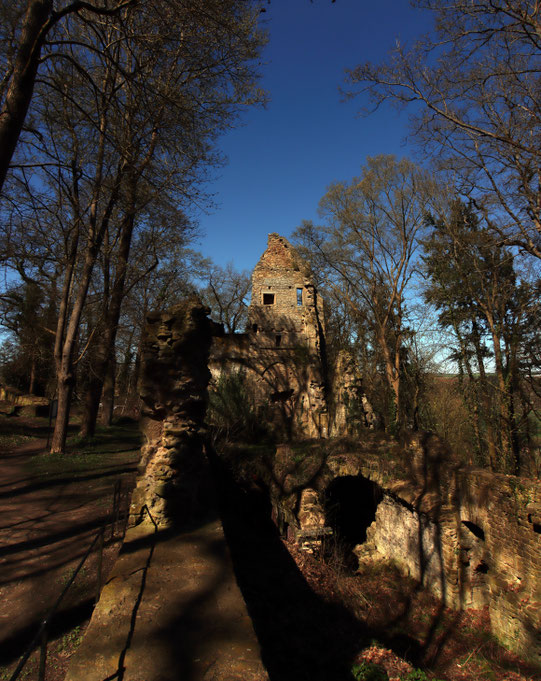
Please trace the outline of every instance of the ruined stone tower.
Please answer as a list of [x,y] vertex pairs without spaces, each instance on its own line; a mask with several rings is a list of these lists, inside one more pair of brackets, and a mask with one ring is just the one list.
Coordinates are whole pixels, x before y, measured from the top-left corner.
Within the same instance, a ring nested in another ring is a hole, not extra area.
[[308,268],[285,238],[275,233],[270,233],[268,239],[268,246],[254,269],[252,276],[252,294],[249,312],[249,322],[250,330],[255,336],[255,342],[261,347],[294,347],[301,344],[313,352],[320,354],[324,331],[322,301],[318,298],[316,290],[309,277]]
[[215,340],[211,356],[211,370],[215,378],[225,372],[241,372],[249,384],[255,407],[279,429],[284,429],[286,436],[323,437],[328,436],[328,421],[324,379],[324,323],[322,303],[310,278],[309,270],[290,243],[282,236],[272,232],[268,238],[267,248],[254,269],[252,277],[252,293],[246,334],[231,334]]

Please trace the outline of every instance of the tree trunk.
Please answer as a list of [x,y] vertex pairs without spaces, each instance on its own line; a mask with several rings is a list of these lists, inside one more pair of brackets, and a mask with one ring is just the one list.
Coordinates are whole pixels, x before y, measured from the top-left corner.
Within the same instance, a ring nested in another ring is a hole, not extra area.
[[109,412],[105,417],[109,426],[111,422],[114,399],[114,376],[108,377],[111,370],[114,375],[115,367],[114,357],[116,338],[124,294],[126,274],[133,230],[135,222],[133,209],[127,214],[121,229],[118,258],[117,272],[111,295],[110,301],[105,313],[105,319],[103,333],[99,334],[98,360],[94,376],[89,387],[88,396],[81,431],[81,436],[90,436],[94,434],[100,402],[104,386],[106,380],[108,393],[103,407]]
[[[79,287],[66,329],[67,314],[64,319],[60,318],[57,330],[57,339],[55,345],[55,357],[57,376],[58,413],[52,439],[51,452],[58,453],[64,453],[68,425],[71,396],[74,379],[73,355],[81,317],[88,290],[93,269],[101,241],[100,240],[87,248],[83,269],[81,275]],[[66,328],[65,334],[61,335],[59,340],[59,330]],[[65,295],[70,295],[68,289]],[[62,409],[62,418],[59,417]]]
[[498,393],[499,429],[501,436],[501,441],[503,472],[508,472],[504,469],[510,461],[514,469],[516,467],[517,453],[513,451],[513,439],[511,434],[513,418],[511,407],[511,397],[502,355],[501,338],[493,318],[487,313],[487,318],[492,337]]
[[394,412],[392,426],[397,435],[400,432],[403,426],[402,412],[400,398],[400,376],[399,371],[396,370],[395,363],[386,344],[385,339],[380,338],[380,342],[384,356],[385,366],[385,372],[388,385],[390,389],[393,400]]
[[32,356],[30,369],[29,386],[29,393],[30,395],[34,394],[35,387],[36,373],[36,363],[37,363],[35,354],[33,352]]
[[102,409],[100,423],[105,426],[110,426],[112,423],[114,408],[115,379],[116,367],[114,356],[110,358],[104,380],[102,394]]
[[27,113],[32,97],[44,39],[44,34],[43,30],[51,14],[53,6],[53,0],[29,0],[21,31],[13,73],[0,116],[0,190],[2,189]]
[[58,401],[56,421],[50,448],[51,453],[64,453],[66,444],[73,387],[73,374],[70,372],[62,372],[57,379],[57,397]]
[[[85,392],[84,409],[79,433],[80,437],[85,438],[93,437],[95,433],[95,429],[101,396],[102,382],[97,376],[93,375],[89,381]],[[100,371],[100,364],[93,366],[96,373]]]

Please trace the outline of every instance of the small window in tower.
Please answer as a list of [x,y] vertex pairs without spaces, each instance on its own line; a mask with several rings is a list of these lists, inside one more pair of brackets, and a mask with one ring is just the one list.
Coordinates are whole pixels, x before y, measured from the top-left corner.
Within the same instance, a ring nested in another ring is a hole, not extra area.
[[303,290],[302,288],[298,288],[296,289],[297,297],[297,306],[302,306],[303,304]]
[[273,305],[275,302],[275,294],[271,293],[263,293],[263,304],[266,305]]
[[259,332],[258,331],[258,325],[254,323],[252,326],[252,331],[255,333]]
[[276,347],[279,347],[281,344],[282,336],[280,335],[276,335],[275,338],[275,343]]

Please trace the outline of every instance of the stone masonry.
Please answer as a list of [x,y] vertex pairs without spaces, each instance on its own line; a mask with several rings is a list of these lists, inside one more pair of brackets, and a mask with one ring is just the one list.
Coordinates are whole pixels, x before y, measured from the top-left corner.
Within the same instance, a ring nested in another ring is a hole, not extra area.
[[161,527],[188,520],[205,506],[202,484],[206,477],[204,473],[206,465],[199,431],[204,422],[207,400],[207,389],[210,373],[207,366],[213,326],[207,315],[209,311],[195,298],[174,307],[170,312],[149,314],[143,342],[143,374],[141,382],[142,413],[141,428],[144,436],[138,480],[132,496],[130,511],[130,523],[149,522],[148,509],[154,520]]
[[249,385],[255,407],[286,437],[326,437],[328,433],[328,418],[324,376],[324,319],[322,302],[311,280],[308,269],[288,240],[273,232],[268,238],[268,246],[254,269],[252,277],[252,292],[247,333],[224,336],[215,340],[212,350],[210,367],[215,380],[225,372],[242,374]]
[[378,498],[374,521],[366,528],[366,541],[353,549],[360,560],[381,557],[395,561],[404,571],[440,597],[448,606],[459,609],[488,607],[492,631],[502,643],[525,658],[541,664],[541,485],[538,480],[498,474],[453,464],[446,458],[446,445],[433,435],[414,435],[405,448],[380,433],[365,433],[361,442],[331,440],[302,449],[300,454],[287,445],[278,446],[269,474],[262,467],[261,476],[269,487],[274,508],[273,515],[284,532],[312,550],[316,541],[335,528],[330,527],[326,509],[326,495],[330,485],[341,479],[360,479],[371,482]]

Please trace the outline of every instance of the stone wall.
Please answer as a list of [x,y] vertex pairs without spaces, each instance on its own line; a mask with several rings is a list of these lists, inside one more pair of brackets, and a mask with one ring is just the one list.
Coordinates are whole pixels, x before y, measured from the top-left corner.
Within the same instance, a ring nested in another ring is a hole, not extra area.
[[285,437],[326,437],[328,433],[328,415],[324,375],[324,328],[323,305],[311,280],[308,269],[289,242],[278,234],[269,234],[267,248],[254,269],[252,277],[252,292],[246,333],[226,335],[216,339],[212,349],[210,367],[214,380],[224,373],[241,373],[247,382],[256,408],[260,410],[265,421],[270,422]]
[[199,431],[203,424],[207,401],[207,389],[210,373],[207,367],[213,329],[213,324],[207,317],[209,310],[193,298],[167,312],[148,315],[143,341],[143,367],[140,391],[143,402],[141,424],[144,439],[137,483],[132,498],[130,513],[130,523],[149,522],[146,506],[155,522],[161,527],[189,520],[204,510],[206,501],[204,488],[206,463],[202,449],[202,442]]
[[[457,475],[455,493],[460,517],[462,582],[464,590],[463,599],[469,598],[469,590],[484,589],[488,594],[488,602],[493,632],[508,646],[525,654],[541,664],[541,486],[539,481],[511,476],[491,474],[485,471],[463,471]],[[472,529],[477,537],[477,542],[471,541]],[[473,543],[473,549],[467,548]]]
[[291,535],[314,551],[314,542],[334,528],[326,526],[325,506],[326,490],[340,478],[362,477],[373,482],[382,493],[374,518],[366,533],[366,542],[354,548],[360,560],[377,555],[392,559],[407,573],[431,590],[449,606],[457,609],[488,606],[493,632],[501,642],[524,657],[541,664],[541,483],[537,480],[495,474],[481,470],[453,466],[446,457],[445,445],[435,437],[413,437],[404,449],[378,434],[366,434],[362,442],[329,441],[323,445],[304,449],[301,454],[290,447],[279,447],[266,481],[271,490],[276,517]]
[[334,371],[334,378],[332,388],[332,433],[335,438],[350,435],[359,435],[365,428],[374,429],[377,425],[378,420],[365,392],[363,386],[362,373],[356,359],[350,352],[341,350],[338,355]]

